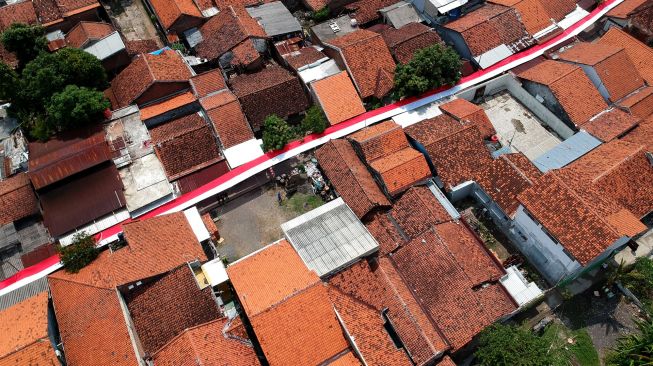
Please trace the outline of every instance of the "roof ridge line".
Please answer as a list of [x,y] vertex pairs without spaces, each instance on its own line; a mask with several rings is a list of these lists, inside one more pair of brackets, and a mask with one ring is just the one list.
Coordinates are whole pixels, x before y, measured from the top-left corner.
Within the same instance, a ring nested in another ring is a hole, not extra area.
[[530,185],[534,185],[532,181],[520,168],[509,159],[507,157],[508,153],[500,156],[500,158],[501,158],[507,162],[510,166],[516,170],[519,175],[523,177]]
[[633,150],[624,156],[624,158],[617,162],[597,176],[592,179],[592,184],[598,181],[605,176],[611,173],[621,164],[629,161],[645,148],[645,145],[637,144],[626,141],[618,140],[628,145],[639,145],[637,149]]
[[304,288],[294,292],[286,296],[280,300],[270,305],[265,309],[254,314],[249,317],[251,318],[273,310],[287,301],[296,296],[302,294],[315,287],[319,285],[325,285],[319,277],[317,281],[309,285]]
[[[27,344],[15,349],[13,349],[9,352],[4,354],[0,354],[0,360],[5,358],[8,356],[13,355],[26,349],[29,347],[33,346],[34,344],[43,342],[48,337],[47,330],[45,336],[34,340]],[[47,339],[47,343],[54,349],[54,348],[48,338],[48,340]]]
[[[110,287],[104,287],[97,285],[95,285],[80,281],[67,278],[56,277],[48,276],[48,279],[57,280],[84,286],[98,289],[110,291],[118,287],[115,284]],[[115,282],[115,280],[111,277],[112,282],[116,283]]]

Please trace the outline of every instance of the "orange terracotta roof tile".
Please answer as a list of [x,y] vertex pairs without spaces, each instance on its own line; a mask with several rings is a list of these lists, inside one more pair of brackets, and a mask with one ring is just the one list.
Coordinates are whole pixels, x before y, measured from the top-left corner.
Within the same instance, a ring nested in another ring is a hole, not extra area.
[[587,65],[593,67],[607,90],[611,101],[616,101],[624,97],[644,85],[644,81],[630,60],[624,49],[603,43],[591,43],[581,42],[559,54],[561,60]]
[[107,36],[115,31],[115,27],[108,23],[81,21],[67,33],[65,37],[66,43],[69,46],[77,48],[83,48],[91,43],[99,40]]
[[232,49],[233,57],[232,61],[231,61],[233,65],[244,67],[246,68],[258,61],[261,60],[261,56],[252,43],[248,41],[244,41]]
[[545,0],[492,0],[491,2],[497,4],[511,7],[517,10],[526,29],[531,34],[535,34],[554,24],[552,20],[557,22],[561,20],[568,14],[574,10],[576,5],[575,1],[571,0],[559,0],[555,1]]
[[0,213],[0,225],[4,225],[18,220],[34,214],[38,213],[38,202],[28,176],[26,173],[19,173],[0,182],[0,206],[4,208]]
[[483,138],[487,138],[497,133],[496,132],[489,118],[483,109],[483,108],[466,100],[461,98],[458,98],[439,106],[440,110],[459,121],[468,121],[477,126],[482,135]]
[[628,141],[634,143],[646,146],[647,151],[653,152],[653,139],[650,137],[653,136],[653,117],[649,117],[649,118],[640,123],[640,125],[631,131],[622,138],[624,141]]
[[532,81],[549,87],[569,118],[569,120],[577,126],[580,126],[599,113],[608,107],[605,101],[596,88],[580,67],[556,61],[547,60],[519,74],[520,78]]
[[373,22],[381,17],[379,11],[381,9],[396,3],[394,0],[355,0],[345,6],[345,9],[353,13],[351,17],[356,19],[359,24],[365,24]]
[[647,2],[647,0],[626,0],[612,9],[605,16],[623,19],[627,19],[631,13],[640,6]]
[[[396,65],[383,39],[380,34],[361,29],[337,38],[328,41],[327,46],[331,47],[339,51],[347,66],[348,71],[362,99],[372,96],[380,98],[388,94],[393,86],[393,78]],[[374,54],[374,58],[369,56]]]
[[[203,365],[215,365],[248,366],[260,365],[252,346],[241,339],[233,338],[223,332],[230,325],[230,321],[223,318],[187,329],[151,356],[157,366],[195,366],[199,363]],[[234,321],[241,318],[237,317]]]
[[388,120],[365,128],[348,136],[348,138],[352,143],[359,153],[368,163],[379,158],[383,157],[410,146],[404,132],[400,126],[391,120]]
[[29,0],[23,0],[25,1],[20,1],[0,7],[0,31],[4,31],[14,23],[33,24],[37,24],[37,17],[33,2]]
[[431,171],[423,154],[412,148],[408,147],[370,162],[370,166],[380,177],[386,189],[390,195],[394,196],[404,191],[415,184],[423,181],[431,177]]
[[198,56],[212,60],[216,59],[234,48],[250,38],[267,38],[263,29],[244,9],[240,10],[232,7],[221,8],[221,12],[210,18],[205,24],[200,27],[200,31],[203,37],[203,41],[195,47]]
[[[1,311],[0,312],[0,330],[3,334],[0,340],[0,364],[4,364],[4,358],[13,353],[22,349],[32,347],[36,341],[45,339],[47,343],[48,331],[48,321],[47,317],[48,295],[47,290]],[[53,349],[50,347],[43,352],[52,353],[51,357],[44,357],[44,359],[56,359]]]
[[[123,107],[133,103],[139,99],[154,83],[179,83],[180,85],[174,92],[189,88],[188,82],[192,75],[187,65],[179,54],[171,50],[167,50],[158,55],[148,54],[141,54],[113,79],[111,83],[111,88],[119,105],[113,107]],[[150,100],[141,100],[141,104]],[[159,94],[155,99],[163,97]]]
[[225,91],[212,95],[201,100],[202,105],[207,112],[209,119],[212,123],[224,148],[226,149],[244,142],[255,138],[250,126],[235,95],[226,89]]
[[[431,161],[435,167],[437,174],[448,189],[471,179],[485,166],[489,165],[492,160],[490,153],[484,145],[478,128],[474,125],[460,127],[458,122],[448,117],[441,117],[420,122],[405,129],[406,133],[413,139],[425,147]],[[451,126],[445,130],[449,133],[438,133],[438,129],[447,124]]]
[[639,118],[621,110],[615,108],[604,112],[594,117],[588,122],[583,125],[583,129],[604,142],[607,142],[617,138],[625,134],[634,128],[639,124],[640,120]]
[[214,70],[210,70],[192,77],[190,81],[194,92],[197,97],[200,98],[204,97],[214,92],[216,92],[226,88],[226,83],[220,69],[216,69]]
[[624,98],[617,103],[619,107],[623,108],[635,116],[643,120],[653,114],[653,87],[646,87]]
[[62,364],[57,357],[49,339],[41,339],[26,347],[4,357],[0,357],[0,366],[7,366],[32,365],[45,366],[58,366]]
[[359,159],[350,143],[345,140],[340,139],[336,140],[331,140],[318,149],[315,153],[321,168],[330,182],[338,193],[357,216],[361,219],[371,211],[377,208],[390,205],[389,201],[381,191],[364,164]]
[[607,222],[604,215],[600,215],[594,207],[594,202],[588,202],[570,187],[571,182],[566,182],[558,176],[556,172],[549,172],[536,181],[534,185],[518,195],[518,200],[539,223],[582,265],[586,265],[608,248],[625,233],[620,233],[614,226]]
[[180,108],[184,106],[192,103],[196,101],[196,99],[192,92],[188,91],[188,92],[183,93],[155,104],[149,105],[140,109],[141,120],[145,121],[149,119],[163,114],[170,111]]
[[518,17],[516,10],[504,6],[492,4],[485,4],[485,5],[469,13],[458,19],[446,24],[444,27],[460,33],[471,52],[474,57],[479,56],[499,46],[504,45],[516,51],[522,50],[535,42],[528,33]]
[[[350,348],[345,338],[341,326],[328,296],[327,288],[320,281],[311,286],[275,305],[255,315],[248,314],[252,326],[267,360],[271,366],[280,365],[319,365],[337,356]],[[268,276],[274,274],[279,274],[274,272],[268,272]]]
[[161,143],[172,139],[179,135],[198,129],[206,125],[205,121],[198,113],[193,113],[155,126],[149,130],[151,141],[155,144]]
[[507,216],[514,217],[518,207],[517,195],[531,186],[535,180],[541,176],[540,171],[521,153],[516,154],[502,155],[478,173],[474,179],[481,187],[499,206]]
[[334,125],[361,114],[366,111],[357,93],[355,88],[345,71],[311,83],[311,87],[330,124]]
[[574,186],[585,186],[600,195],[610,198],[629,210],[638,218],[644,216],[653,210],[653,167],[645,156],[646,148],[638,144],[620,140],[614,140],[598,147],[561,170],[567,179],[573,182]]
[[381,34],[388,47],[398,63],[406,64],[412,59],[415,52],[421,49],[437,44],[444,45],[443,41],[433,29],[420,23],[410,23],[398,29],[391,27],[381,32]]
[[192,0],[152,0],[151,3],[154,10],[164,28],[167,30],[174,26],[178,20],[185,16],[200,18],[204,18],[203,17],[199,9]]
[[612,45],[616,47],[623,47],[628,55],[631,61],[644,79],[649,85],[653,84],[653,65],[650,61],[653,57],[653,50],[625,32],[615,27],[611,27],[598,42],[602,44]]
[[[281,240],[262,249],[229,265],[227,271],[244,309],[250,318],[280,303],[291,296],[319,282],[319,278],[315,272],[308,269],[291,245],[285,240]],[[259,286],[264,282],[267,286]]]
[[314,47],[304,47],[297,51],[282,55],[284,59],[290,67],[290,68],[296,71],[300,68],[327,57],[325,54],[318,50]]
[[329,366],[360,366],[361,364],[360,360],[356,357],[353,352],[350,351],[345,353],[345,354],[338,357],[334,360],[328,363]]
[[401,230],[407,238],[414,238],[435,225],[453,220],[451,216],[433,194],[428,187],[424,186],[410,188],[399,200],[397,200],[390,211],[390,215],[397,228]]

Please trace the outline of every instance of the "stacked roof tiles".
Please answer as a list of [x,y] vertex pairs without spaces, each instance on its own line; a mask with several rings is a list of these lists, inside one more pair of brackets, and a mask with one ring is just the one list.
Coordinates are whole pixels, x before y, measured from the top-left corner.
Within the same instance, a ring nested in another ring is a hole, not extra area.
[[637,117],[616,108],[613,108],[594,117],[581,128],[603,141],[606,142],[610,141],[624,135],[638,125],[641,120]]
[[332,125],[342,122],[361,114],[366,111],[361,100],[357,93],[355,88],[346,72],[339,73],[311,83],[311,88],[317,101],[326,115],[328,121]]
[[391,121],[387,121],[364,129],[347,137],[352,143],[360,156],[369,166],[388,194],[394,196],[404,191],[414,184],[423,181],[431,176],[430,170],[423,154],[411,148],[401,126]]
[[617,103],[618,106],[636,117],[644,119],[653,114],[653,87],[645,87],[636,91],[625,97]]
[[201,104],[218,135],[220,141],[225,149],[229,148],[254,138],[254,135],[249,124],[235,95],[226,89],[222,91],[201,99]]
[[115,31],[115,29],[110,23],[93,22],[81,21],[67,33],[65,37],[66,43],[69,46],[77,48],[83,48],[107,36]]
[[649,47],[628,34],[622,30],[615,27],[610,27],[608,31],[599,39],[598,43],[602,44],[611,45],[615,47],[623,47],[625,51],[628,55],[631,61],[640,74],[650,86],[653,82],[653,66],[650,62],[650,60],[653,56],[653,50]]
[[521,21],[527,30],[532,36],[554,25],[575,9],[576,3],[572,0],[492,0],[491,2],[497,4],[514,8],[520,16]]
[[390,28],[380,32],[383,38],[395,59],[398,63],[405,64],[411,60],[416,51],[437,44],[444,45],[441,39],[434,30],[420,23],[410,23],[398,29]]
[[641,124],[625,135],[623,138],[624,141],[632,142],[638,144],[643,145],[647,148],[649,152],[653,151],[653,141],[650,136],[653,136],[653,117],[649,117],[649,118],[640,123]]
[[475,174],[492,162],[490,154],[484,144],[477,126],[468,122],[462,123],[445,114],[420,122],[405,129],[406,133],[410,138],[423,147],[436,171],[446,188],[449,189],[473,178]]
[[467,121],[477,126],[483,138],[488,138],[495,134],[496,132],[489,118],[483,108],[466,100],[461,98],[457,98],[449,102],[440,105],[439,107],[441,111],[459,121],[463,123]]

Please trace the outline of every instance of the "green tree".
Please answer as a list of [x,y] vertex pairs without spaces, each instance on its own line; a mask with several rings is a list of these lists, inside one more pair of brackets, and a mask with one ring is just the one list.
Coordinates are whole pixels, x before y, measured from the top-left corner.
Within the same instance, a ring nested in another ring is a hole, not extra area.
[[19,63],[19,68],[22,69],[26,64],[34,59],[41,53],[47,51],[47,41],[44,28],[38,25],[28,25],[20,23],[13,23],[10,27],[3,32],[0,39],[6,50],[15,53]]
[[103,113],[110,105],[108,101],[101,92],[73,85],[69,85],[61,92],[53,95],[47,108],[47,123],[52,131],[62,131],[82,126],[100,121],[103,117]]
[[321,133],[327,128],[329,124],[322,110],[317,106],[311,106],[306,112],[301,124],[301,131],[304,133]]
[[325,7],[321,9],[314,12],[312,16],[312,18],[315,22],[319,23],[328,20],[330,17],[330,10],[327,5]]
[[641,257],[636,259],[635,263],[629,271],[621,275],[622,283],[637,296],[647,309],[649,313],[653,313],[653,260],[646,257]]
[[479,343],[479,347],[475,354],[480,365],[485,366],[549,366],[555,363],[554,359],[549,353],[549,343],[544,339],[523,328],[512,326],[497,324],[487,328],[480,334]]
[[648,366],[653,365],[653,322],[649,321],[637,321],[638,333],[625,335],[618,339],[617,346],[606,356],[605,363],[609,366]]
[[446,85],[454,85],[460,80],[461,74],[460,69],[462,64],[459,55],[450,47],[437,44],[432,46],[416,51],[411,61],[404,65],[399,63],[396,68],[394,80],[395,93],[397,98],[419,95],[431,89],[440,87]]
[[4,101],[8,101],[14,98],[16,88],[18,87],[19,77],[17,73],[11,67],[4,63],[0,61],[0,100]]
[[270,151],[283,148],[289,141],[295,137],[293,130],[286,121],[276,115],[271,115],[265,118],[263,129],[263,147],[264,151]]
[[89,264],[98,257],[100,250],[98,249],[94,238],[88,235],[82,233],[74,236],[73,243],[67,246],[57,246],[61,261],[66,271],[72,273],[76,273]]

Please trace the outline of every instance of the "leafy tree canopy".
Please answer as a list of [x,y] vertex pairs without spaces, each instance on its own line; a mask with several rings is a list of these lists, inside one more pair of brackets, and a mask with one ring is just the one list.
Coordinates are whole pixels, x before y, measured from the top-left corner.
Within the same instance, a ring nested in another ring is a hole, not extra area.
[[395,93],[398,98],[419,95],[431,89],[440,87],[446,85],[453,85],[459,81],[461,76],[460,69],[462,64],[459,55],[451,48],[437,44],[420,50],[415,53],[413,59],[405,65],[401,64],[397,65],[395,73]]
[[301,124],[301,129],[303,133],[321,133],[327,128],[329,124],[322,110],[317,106],[311,106],[306,112],[305,116]]
[[72,273],[76,273],[96,259],[100,252],[100,251],[96,246],[95,238],[85,234],[78,234],[73,238],[73,243],[67,246],[58,246],[58,250],[61,260],[66,271]]
[[101,92],[73,85],[69,85],[61,92],[53,95],[47,108],[47,123],[50,129],[57,132],[83,126],[101,120],[103,116],[103,111],[107,109],[110,105],[108,101]]
[[295,137],[293,130],[286,121],[276,115],[271,115],[265,118],[263,129],[263,151],[270,151],[283,148],[289,141]]
[[511,326],[498,324],[486,328],[481,334],[479,340],[479,347],[475,354],[480,366],[548,366],[554,364],[555,361],[549,353],[549,345],[546,340],[534,334],[527,329]]
[[19,78],[18,74],[11,67],[4,63],[0,62],[0,100],[6,101],[11,100],[14,94]]
[[653,364],[653,322],[649,321],[641,321],[637,323],[639,333],[625,335],[619,339],[616,346],[606,357],[605,362],[607,366],[643,366]]
[[41,53],[47,51],[47,41],[44,28],[38,25],[28,25],[20,23],[13,23],[10,27],[3,32],[0,39],[6,50],[15,53],[19,63],[19,69],[23,67],[29,62],[36,58]]

